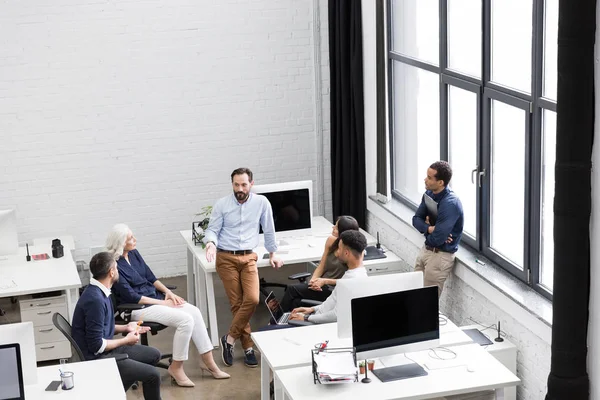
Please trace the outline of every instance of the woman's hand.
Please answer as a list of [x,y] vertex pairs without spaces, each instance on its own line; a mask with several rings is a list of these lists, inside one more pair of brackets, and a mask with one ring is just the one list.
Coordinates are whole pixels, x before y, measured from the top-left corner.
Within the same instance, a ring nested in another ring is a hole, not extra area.
[[315,291],[322,291],[322,287],[327,284],[326,283],[325,279],[321,278],[316,278],[318,279],[312,279],[309,283],[308,288]]
[[151,328],[147,326],[141,326],[142,321],[134,321],[129,323],[128,322],[126,332],[137,332],[138,334],[142,334],[148,332]]
[[165,293],[165,300],[172,300],[173,304],[176,306],[180,306],[186,303],[186,302],[182,297],[178,296],[171,291],[169,291]]

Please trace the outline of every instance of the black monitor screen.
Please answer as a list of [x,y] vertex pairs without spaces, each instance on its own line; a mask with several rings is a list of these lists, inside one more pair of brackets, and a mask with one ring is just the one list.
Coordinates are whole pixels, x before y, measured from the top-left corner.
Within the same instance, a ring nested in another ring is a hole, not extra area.
[[430,340],[439,339],[439,319],[438,290],[437,286],[428,287],[353,299],[351,301],[352,329],[353,344],[358,352],[362,352]]
[[[311,229],[311,215],[309,189],[297,189],[273,192],[260,193],[268,199],[272,207],[275,227],[275,232],[280,232],[294,230],[307,229]],[[259,233],[263,233],[262,226]]]

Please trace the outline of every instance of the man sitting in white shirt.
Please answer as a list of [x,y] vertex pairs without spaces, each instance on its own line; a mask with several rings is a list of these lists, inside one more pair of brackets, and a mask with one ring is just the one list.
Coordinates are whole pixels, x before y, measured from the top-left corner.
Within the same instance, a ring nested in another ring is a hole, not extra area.
[[[350,230],[341,233],[339,247],[337,251],[337,257],[348,265],[348,269],[341,279],[348,279],[360,277],[367,277],[366,270],[362,264],[363,262],[364,251],[367,246],[367,241],[363,234],[358,231]],[[302,320],[317,324],[337,322],[337,313],[336,309],[337,299],[337,294],[335,289],[332,293],[321,305],[311,307],[301,307],[293,310],[289,320]]]

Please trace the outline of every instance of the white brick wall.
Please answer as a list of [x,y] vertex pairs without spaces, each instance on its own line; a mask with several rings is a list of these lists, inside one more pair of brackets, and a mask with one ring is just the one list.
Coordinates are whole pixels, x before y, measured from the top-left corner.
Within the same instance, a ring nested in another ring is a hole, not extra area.
[[[451,275],[446,282],[443,294],[440,300],[440,310],[459,326],[471,325],[478,323],[488,326],[500,321],[502,330],[507,334],[507,339],[517,346],[517,374],[523,383],[517,387],[517,398],[524,400],[543,400],[547,391],[547,380],[550,369],[550,343],[535,335],[526,322],[519,320],[483,295],[466,282],[456,275]],[[372,213],[368,212],[367,231],[373,235],[379,232],[381,242],[393,252],[401,257],[405,262],[404,270],[408,271],[413,269],[420,247],[414,244],[412,240],[408,238]]]
[[[250,166],[258,183],[313,179],[315,190],[315,208],[320,215],[327,211],[323,203],[331,198],[329,180],[324,184],[325,192],[319,193],[317,151],[323,151],[323,164],[329,166],[329,153],[320,148],[315,131],[315,93],[313,0],[259,0],[203,1],[175,0],[105,1],[33,0],[26,2],[9,1],[0,3],[0,200],[0,209],[17,208],[20,241],[63,233],[72,233],[80,250],[103,243],[110,226],[120,221],[130,225],[138,237],[140,250],[158,276],[169,276],[185,272],[185,249],[177,231],[188,228],[195,212],[229,192],[229,173],[238,166]],[[327,8],[321,4],[320,61],[323,109],[328,108]],[[324,136],[329,134],[329,114],[323,113]]]

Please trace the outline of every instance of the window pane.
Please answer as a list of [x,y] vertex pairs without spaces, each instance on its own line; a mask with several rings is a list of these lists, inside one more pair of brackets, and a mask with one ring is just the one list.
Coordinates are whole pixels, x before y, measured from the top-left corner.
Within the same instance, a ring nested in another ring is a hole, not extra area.
[[542,180],[542,235],[541,242],[542,246],[541,269],[540,279],[542,284],[552,291],[553,287],[554,248],[553,237],[553,207],[555,188],[556,135],[556,113],[548,110],[544,110],[543,117],[543,166],[542,171],[543,175]]
[[481,9],[482,0],[448,0],[448,67],[475,77],[481,77],[481,41],[482,33],[481,22],[482,18]]
[[431,163],[439,159],[440,154],[439,95],[439,75],[398,62],[393,63],[393,91],[394,113],[393,117],[394,137],[394,187],[413,202],[419,205],[424,189],[424,180],[428,168]]
[[462,202],[464,213],[464,231],[472,237],[476,239],[476,215],[477,205],[476,201],[477,189],[477,184],[471,181],[471,171],[477,167],[477,94],[451,86],[449,87],[448,123],[449,133],[449,161],[453,170],[453,175],[450,185]]
[[520,109],[492,100],[492,164],[491,187],[491,247],[503,255],[522,269],[524,262],[523,250],[524,236],[524,178],[525,156],[525,112]]
[[392,3],[392,28],[393,32],[392,47],[393,51],[437,65],[439,64],[439,0],[394,0]]
[[532,0],[492,0],[491,13],[492,80],[496,83],[529,93],[531,92],[531,82],[532,68],[531,63],[532,41]]
[[557,59],[558,13],[558,0],[545,0],[545,11],[544,52],[544,96],[556,100],[557,96]]

